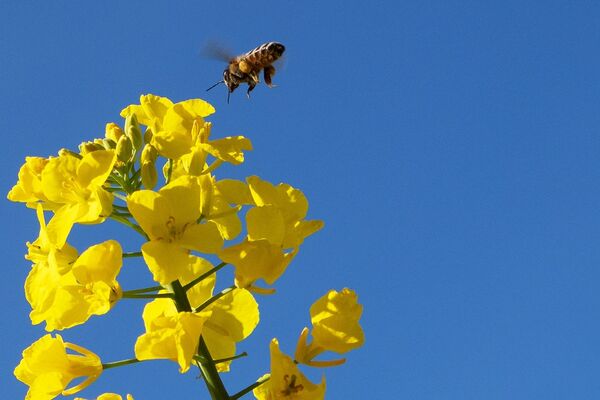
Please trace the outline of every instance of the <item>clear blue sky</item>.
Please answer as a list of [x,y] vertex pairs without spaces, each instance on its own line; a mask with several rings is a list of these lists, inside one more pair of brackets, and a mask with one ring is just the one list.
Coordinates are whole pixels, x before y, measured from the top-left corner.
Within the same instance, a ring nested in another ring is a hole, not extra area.
[[[146,92],[181,100],[201,96],[216,105],[214,136],[245,134],[256,146],[242,167],[224,169],[220,177],[256,174],[274,182],[284,181],[302,189],[310,200],[310,217],[325,220],[325,229],[307,241],[286,275],[278,283],[278,295],[261,300],[262,322],[252,337],[238,348],[252,352],[225,379],[232,393],[268,370],[268,340],[276,335],[286,352],[292,352],[300,329],[308,322],[308,305],[330,288],[353,287],[364,305],[365,347],[350,354],[346,366],[326,370],[329,399],[588,399],[600,397],[600,292],[600,136],[600,3],[593,1],[458,1],[214,2],[86,2],[26,2],[11,0],[0,3],[0,128],[4,139],[1,184],[3,194],[9,190],[26,155],[46,156],[102,134],[106,122],[119,121],[118,112]],[[0,207],[4,224],[1,238],[4,267],[0,373],[3,399],[21,399],[27,388],[11,376],[22,349],[44,333],[41,326],[31,327],[21,285],[30,267],[23,257],[26,241],[35,239],[38,229],[33,212],[7,201]],[[199,57],[202,44],[210,39],[222,41],[235,52],[243,52],[263,42],[277,40],[287,45],[286,63],[275,77],[276,90],[258,86],[250,101],[238,90],[227,106],[224,87],[205,93],[205,89],[220,78],[224,64]],[[202,383],[191,373],[180,377],[175,363],[159,361],[108,371],[84,395],[90,398],[104,391],[131,392],[137,399],[208,398]],[[64,332],[64,338],[97,351],[107,362],[131,356],[134,339],[142,332],[141,302],[122,301],[108,316],[94,318],[86,326]],[[82,227],[72,235],[79,249],[124,231],[108,224],[99,231]],[[134,285],[133,276],[146,276],[142,265],[127,265],[124,283]]]

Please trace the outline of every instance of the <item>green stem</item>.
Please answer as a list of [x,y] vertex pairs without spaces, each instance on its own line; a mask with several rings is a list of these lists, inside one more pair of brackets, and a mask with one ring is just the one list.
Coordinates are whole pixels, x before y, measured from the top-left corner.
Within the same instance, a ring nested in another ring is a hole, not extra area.
[[124,252],[122,255],[123,259],[124,258],[141,257],[142,256],[142,252],[141,251],[139,252]]
[[122,298],[136,299],[147,299],[152,298],[150,299],[159,298],[174,298],[174,295],[171,293],[166,293],[144,294],[133,294],[124,292],[122,296]]
[[269,380],[270,378],[270,374],[267,375],[263,377],[262,377],[253,384],[233,395],[228,399],[232,400],[237,400],[257,387],[263,384]]
[[225,362],[231,361],[248,356],[248,354],[247,352],[243,352],[239,354],[231,357],[220,359],[219,359],[213,361],[217,364]]
[[121,223],[130,227],[143,236],[148,240],[150,239],[139,225],[133,223],[126,218],[120,215],[112,213],[109,217]]
[[228,294],[235,289],[236,289],[236,286],[232,286],[223,290],[219,293],[206,301],[198,307],[193,310],[195,312],[199,312],[208,307],[208,306],[216,301],[222,297]]
[[194,286],[209,276],[215,273],[226,265],[228,264],[224,262],[221,262],[220,264],[203,274],[193,280],[184,286],[183,287],[183,288],[186,292]]
[[128,359],[114,362],[104,363],[102,364],[103,370],[122,366],[137,363],[142,361],[144,360],[139,360],[135,358],[131,358],[133,359]]
[[127,202],[127,197],[115,192],[113,192],[114,197],[119,198],[121,200],[125,202]]
[[125,291],[124,290],[123,294],[127,293],[128,294],[137,294],[144,293],[153,292],[164,289],[162,286],[152,286],[154,287],[150,287],[137,289]]
[[[209,391],[211,395],[212,400],[229,400],[229,396],[217,370],[204,339],[200,335],[197,353],[203,360],[200,364],[200,369]],[[171,287],[173,291],[175,304],[179,312],[191,312],[192,308],[190,304],[184,289],[180,282],[177,280],[171,283]]]

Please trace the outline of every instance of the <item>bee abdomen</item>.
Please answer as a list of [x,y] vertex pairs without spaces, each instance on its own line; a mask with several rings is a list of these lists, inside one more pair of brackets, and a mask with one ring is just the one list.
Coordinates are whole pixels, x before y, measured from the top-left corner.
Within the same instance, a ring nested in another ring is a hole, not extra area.
[[285,46],[283,44],[276,42],[269,42],[261,45],[247,53],[244,57],[246,61],[255,65],[263,67],[272,63],[281,57],[281,56],[285,50]]

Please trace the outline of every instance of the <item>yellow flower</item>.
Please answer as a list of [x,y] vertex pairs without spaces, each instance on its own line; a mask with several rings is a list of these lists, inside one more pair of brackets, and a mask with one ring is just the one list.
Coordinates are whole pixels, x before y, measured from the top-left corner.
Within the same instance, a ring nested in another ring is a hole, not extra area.
[[251,241],[247,240],[227,248],[219,252],[219,256],[222,260],[235,266],[235,282],[237,287],[246,288],[259,292],[263,290],[253,285],[256,280],[262,279],[271,286],[283,273],[296,254],[296,250],[289,252],[283,251],[280,245],[270,243],[267,239]]
[[216,225],[210,221],[201,224],[197,222],[201,215],[201,186],[196,178],[183,176],[165,186],[158,192],[143,190],[137,191],[128,197],[127,203],[130,212],[151,240],[142,245],[142,251],[144,259],[156,281],[165,285],[177,279],[185,269],[188,263],[188,255],[191,250],[207,253],[216,253],[222,246],[223,240]]
[[311,320],[313,327],[312,332],[313,340],[310,346],[306,344],[308,332],[307,327],[303,331],[298,342],[295,358],[298,362],[313,366],[328,366],[342,364],[346,359],[328,361],[314,361],[313,358],[325,351],[331,351],[341,354],[360,347],[364,344],[364,334],[359,323],[362,312],[362,306],[358,302],[356,293],[352,289],[345,288],[340,292],[332,290],[316,301],[310,308]]
[[273,289],[264,289],[254,286],[255,280],[262,279],[271,285],[280,277],[299,250],[299,246],[305,238],[323,227],[323,222],[319,220],[304,220],[308,210],[308,202],[301,191],[283,183],[276,186],[255,176],[247,177],[247,184],[233,180],[225,180],[215,183],[222,199],[242,205],[251,204],[255,206],[246,212],[247,238],[242,242],[222,250],[219,255],[223,261],[230,263],[236,267],[235,278],[236,285],[261,293],[272,293]]
[[230,137],[209,141],[210,129],[210,123],[205,122],[204,118],[216,112],[214,107],[202,99],[191,99],[174,104],[170,99],[149,94],[140,97],[140,105],[130,105],[121,112],[121,116],[126,117],[135,114],[139,123],[147,126],[152,132],[151,144],[165,157],[176,160],[182,158],[182,165],[189,174],[198,176],[204,170],[206,155],[210,154],[220,160],[236,164],[243,162],[243,150],[252,150],[250,140],[242,136]]
[[192,359],[196,352],[200,336],[204,324],[211,312],[194,313],[190,312],[177,312],[173,301],[169,299],[156,299],[145,306],[143,316],[146,333],[138,337],[135,346],[136,358],[140,360],[157,359],[169,359],[179,363],[180,372],[184,373],[189,369]]
[[277,339],[273,339],[270,344],[271,364],[271,370],[270,379],[260,386],[253,390],[254,397],[260,400],[278,400],[285,399],[308,400],[320,400],[324,399],[326,385],[324,376],[318,385],[311,382],[301,373],[297,366],[291,358],[280,351]]
[[[214,359],[221,359],[235,356],[235,343],[244,339],[252,333],[259,321],[259,312],[258,305],[251,293],[243,289],[234,289],[202,310],[210,311],[212,314],[205,324],[203,334]],[[197,308],[212,298],[216,280],[214,274],[188,290],[187,294],[192,308]],[[213,267],[207,260],[197,257],[192,257],[188,270],[181,276],[181,283],[185,285],[197,277],[209,271]],[[228,370],[227,363],[217,365],[223,370]]]
[[112,211],[113,196],[102,187],[113,167],[115,160],[115,155],[113,151],[99,150],[87,154],[80,159],[69,153],[63,152],[61,156],[47,160],[39,158],[27,158],[26,163],[19,172],[19,181],[8,194],[8,198],[13,201],[26,202],[28,206],[35,207],[35,203],[41,203],[44,209],[54,210],[55,214],[49,224],[56,233],[57,244],[60,248],[64,243],[73,223],[98,223],[103,221]]
[[33,324],[38,324],[45,320],[47,331],[60,330],[84,323],[93,315],[101,315],[107,313],[121,297],[121,289],[116,279],[122,264],[122,251],[119,243],[113,240],[109,240],[100,244],[92,246],[82,253],[72,266],[63,264],[39,263],[34,265],[26,280],[25,286],[26,296],[32,307],[30,315]]
[[205,169],[205,163],[208,153],[217,159],[237,165],[244,161],[243,150],[252,150],[252,145],[249,139],[242,136],[229,137],[213,140],[209,140],[212,124],[208,122],[195,121],[192,126],[188,151],[181,155],[185,170],[192,175],[200,175]]
[[8,194],[8,199],[14,202],[25,202],[30,207],[35,207],[35,203],[39,200],[47,203],[48,201],[44,193],[41,178],[42,171],[48,163],[49,160],[39,157],[26,157],[25,163],[20,169],[18,176],[19,178],[17,183]]
[[[122,398],[120,395],[113,393],[104,393],[96,398],[96,400],[122,400]],[[127,394],[126,399],[127,400],[134,400],[132,396],[133,395]],[[73,400],[85,400],[87,399],[77,397]]]
[[[236,355],[236,343],[241,341],[251,334],[259,322],[259,313],[258,304],[250,292],[244,289],[235,289],[219,299],[206,308],[212,314],[205,324],[202,334],[213,359],[224,359],[232,357]],[[231,361],[228,361],[217,364],[217,370],[220,372],[228,372]]]
[[[54,339],[49,333],[23,351],[23,358],[14,371],[16,378],[30,387],[26,397],[27,400],[50,400],[61,394],[66,396],[79,392],[88,386],[99,377],[102,372],[102,366],[100,358],[95,354],[86,349],[71,343],[64,342],[59,334]],[[80,377],[86,377],[84,381],[73,387],[66,389],[67,385],[73,380]],[[67,353],[67,349],[79,353],[75,354]]]
[[[32,243],[27,242],[28,252],[25,258],[29,260],[34,264],[39,264],[46,265],[53,270],[59,273],[63,273],[71,269],[71,265],[76,259],[78,255],[77,250],[61,239],[58,238],[62,233],[52,229],[52,227],[48,228],[45,222],[42,205],[38,204],[36,208],[36,212],[40,228],[39,237]],[[59,242],[64,242],[61,246],[58,245]]]
[[251,196],[256,207],[249,210],[246,216],[249,240],[267,239],[274,244],[279,244],[283,248],[294,248],[300,246],[305,238],[323,228],[323,221],[317,220],[304,220],[308,210],[308,201],[301,191],[285,183],[281,183],[276,186],[255,176],[247,177],[248,186]]
[[107,123],[105,127],[105,138],[111,140],[116,144],[122,136],[126,135],[125,134],[120,126],[115,123]]
[[167,110],[174,105],[168,98],[148,94],[140,96],[140,105],[130,105],[121,111],[120,115],[125,118],[135,114],[136,117],[139,123],[145,125],[154,132],[159,132],[162,128],[162,122]]

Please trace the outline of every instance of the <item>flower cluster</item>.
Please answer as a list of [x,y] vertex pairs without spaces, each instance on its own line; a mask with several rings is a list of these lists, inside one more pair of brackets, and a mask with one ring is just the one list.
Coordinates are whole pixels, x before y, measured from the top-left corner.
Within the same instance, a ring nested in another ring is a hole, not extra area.
[[[139,102],[123,108],[124,125],[107,123],[104,137],[80,144],[78,151],[62,149],[55,158],[28,157],[19,172],[18,181],[7,196],[10,201],[21,202],[35,210],[40,226],[39,237],[26,245],[32,266],[25,283],[25,296],[31,307],[30,317],[33,324],[45,323],[47,332],[64,330],[85,323],[90,317],[106,314],[122,299],[150,299],[142,314],[145,329],[132,346],[136,358],[104,363],[94,352],[64,341],[60,335],[47,334],[26,349],[14,375],[30,387],[26,399],[47,400],[60,395],[73,395],[91,384],[104,370],[145,360],[166,359],[176,362],[182,374],[197,364],[212,399],[237,399],[252,391],[257,399],[324,399],[325,379],[315,385],[300,372],[298,364],[314,367],[340,366],[346,359],[314,360],[325,351],[343,354],[364,344],[364,337],[359,321],[362,309],[353,290],[330,291],[310,307],[312,329],[304,328],[299,338],[294,360],[280,351],[277,339],[271,340],[271,372],[232,396],[228,394],[218,374],[229,371],[234,360],[247,354],[237,352],[238,344],[251,334],[259,322],[259,304],[255,296],[275,293],[274,286],[297,254],[305,239],[323,227],[323,221],[307,220],[308,202],[302,191],[286,183],[274,184],[254,175],[242,180],[216,178],[215,170],[224,163],[238,165],[244,161],[244,152],[253,149],[250,140],[242,136],[211,139],[212,124],[205,120],[215,109],[203,100],[195,99],[174,103],[165,97],[142,95]],[[112,238],[92,245],[80,253],[67,241],[77,224],[100,224],[106,221],[120,222],[139,234],[143,242],[139,248],[124,252],[120,243]],[[131,257],[141,257],[157,286],[124,290],[116,278]],[[224,290],[216,291],[217,272],[229,265],[233,268],[234,280]],[[119,394],[106,393],[97,397],[102,400],[123,399]]]

